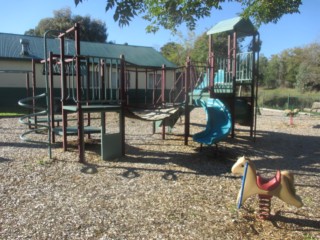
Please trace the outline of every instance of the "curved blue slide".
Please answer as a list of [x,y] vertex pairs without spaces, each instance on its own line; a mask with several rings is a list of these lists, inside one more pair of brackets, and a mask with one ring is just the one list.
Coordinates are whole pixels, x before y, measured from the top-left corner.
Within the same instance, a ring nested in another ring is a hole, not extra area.
[[226,139],[230,133],[232,124],[231,121],[231,115],[227,107],[218,99],[209,98],[206,103],[202,100],[200,100],[201,106],[205,109],[206,113],[207,122],[205,130],[201,132],[194,134],[193,140],[202,144],[210,145],[215,144],[222,140]]

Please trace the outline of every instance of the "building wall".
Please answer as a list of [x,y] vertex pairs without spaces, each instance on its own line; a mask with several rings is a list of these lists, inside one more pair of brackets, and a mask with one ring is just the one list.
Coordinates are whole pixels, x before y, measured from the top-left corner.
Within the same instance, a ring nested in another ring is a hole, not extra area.
[[[32,62],[28,61],[10,60],[6,59],[4,60],[0,60],[0,70],[19,70],[30,71],[29,76],[29,83],[30,91],[27,93],[26,86],[27,73],[0,73],[0,111],[5,108],[18,107],[18,101],[32,95],[32,91],[33,81],[32,83],[33,76],[31,72],[32,70]],[[145,70],[141,68],[136,75],[136,68],[127,68],[127,78],[128,80],[127,87],[133,100],[136,99],[137,91],[141,99],[145,99],[143,95],[147,95],[149,99],[152,95],[151,90],[155,87],[157,90],[159,96],[161,87],[161,76],[161,70],[155,71],[149,69]],[[35,66],[36,90],[36,94],[40,94],[45,92],[46,86],[45,76],[43,74],[43,64],[37,62]],[[105,79],[106,87],[114,89],[120,85],[114,83],[120,78],[119,74],[115,68],[105,69]],[[166,90],[167,92],[173,87],[174,76],[175,72],[171,70],[166,70]],[[99,70],[94,73],[90,72],[91,81],[96,82],[96,86],[100,86],[99,82],[101,79]],[[56,75],[54,78],[54,82],[55,94],[60,95],[60,76]],[[72,81],[74,81],[74,86],[76,86],[75,81],[71,79],[69,81],[72,88]],[[157,86],[154,85],[156,80],[158,84]],[[84,84],[87,79],[83,79]],[[84,87],[86,87],[85,83]]]

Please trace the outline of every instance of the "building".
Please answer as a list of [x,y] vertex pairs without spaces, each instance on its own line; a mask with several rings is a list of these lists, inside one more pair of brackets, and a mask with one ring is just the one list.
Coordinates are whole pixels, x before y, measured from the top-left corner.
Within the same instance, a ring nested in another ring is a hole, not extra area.
[[[44,73],[44,64],[40,62],[45,58],[45,47],[54,54],[60,54],[60,42],[58,38],[49,38],[45,41],[43,37],[4,33],[0,33],[0,110],[17,106],[17,101],[27,96],[26,87],[28,77],[30,87],[32,84],[32,60],[36,61],[34,74],[36,79],[36,85],[37,93],[44,92],[46,85]],[[135,89],[140,91],[140,95],[150,89],[154,88],[160,78],[162,66],[165,65],[166,69],[166,89],[172,88],[176,65],[172,63],[165,58],[157,51],[151,47],[135,46],[128,45],[88,42],[80,42],[81,51],[81,55],[94,57],[94,61],[110,59],[119,59],[120,55],[124,55],[127,65],[127,81],[128,79],[127,87],[130,89]],[[73,56],[75,52],[74,40],[65,40],[65,55]],[[111,87],[117,86],[117,71],[110,72],[108,81]],[[60,79],[58,75],[54,79],[54,88],[60,88]],[[94,67],[90,67],[92,73]],[[95,76],[99,73],[91,74]]]

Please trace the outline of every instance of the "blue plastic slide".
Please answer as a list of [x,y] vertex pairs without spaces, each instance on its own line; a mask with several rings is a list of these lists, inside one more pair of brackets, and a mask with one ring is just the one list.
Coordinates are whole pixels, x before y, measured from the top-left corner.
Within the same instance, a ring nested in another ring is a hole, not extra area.
[[205,109],[207,121],[206,128],[204,131],[194,134],[193,140],[202,144],[210,145],[215,144],[222,140],[227,138],[231,130],[231,115],[229,111],[225,105],[218,99],[209,98],[206,103],[201,99],[201,106]]

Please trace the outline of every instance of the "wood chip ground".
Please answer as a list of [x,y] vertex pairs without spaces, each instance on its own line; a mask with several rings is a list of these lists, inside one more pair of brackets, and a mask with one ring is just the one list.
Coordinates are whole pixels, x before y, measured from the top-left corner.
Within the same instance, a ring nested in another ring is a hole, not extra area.
[[[86,139],[86,164],[78,163],[76,139],[70,137],[70,146],[67,152],[61,150],[61,138],[58,137],[52,151],[53,159],[49,159],[46,145],[26,143],[20,140],[19,135],[28,129],[19,123],[17,118],[0,118],[0,239],[185,239],[320,239],[320,116],[300,115],[294,117],[292,126],[288,118],[281,112],[262,110],[258,118],[257,131],[255,143],[249,136],[247,127],[237,126],[236,137],[220,143],[217,153],[214,147],[204,147],[201,152],[198,144],[189,139],[189,145],[185,146],[183,137],[184,121],[183,116],[177,123],[170,134],[163,141],[159,132],[152,134],[152,123],[126,117],[126,156],[108,161],[100,160],[99,135],[92,135],[92,139]],[[258,170],[266,176],[271,176],[278,169],[285,169],[294,172],[297,193],[303,199],[304,207],[297,209],[273,197],[271,210],[272,218],[265,222],[256,218],[258,207],[256,197],[250,198],[239,211],[236,207],[236,198],[241,182],[241,178],[230,173],[231,166],[242,154],[250,157],[255,163]],[[201,131],[205,126],[205,115],[202,109],[194,109],[191,114],[191,134]],[[107,114],[107,131],[114,132],[118,125],[117,121],[112,114]],[[41,140],[46,140],[46,134],[37,133],[31,137]]]

